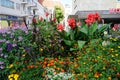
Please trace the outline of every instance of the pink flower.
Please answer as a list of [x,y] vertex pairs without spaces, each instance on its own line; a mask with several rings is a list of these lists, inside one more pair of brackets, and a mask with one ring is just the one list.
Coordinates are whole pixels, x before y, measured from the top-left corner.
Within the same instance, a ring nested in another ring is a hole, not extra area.
[[40,17],[40,20],[41,22],[44,21],[44,18]]
[[45,12],[45,15],[48,16],[50,14],[47,12]]

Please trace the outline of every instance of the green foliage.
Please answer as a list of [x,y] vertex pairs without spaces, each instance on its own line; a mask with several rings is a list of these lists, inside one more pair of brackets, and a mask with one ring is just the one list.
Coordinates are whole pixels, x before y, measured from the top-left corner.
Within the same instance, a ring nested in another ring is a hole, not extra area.
[[62,21],[64,17],[64,15],[63,11],[59,6],[55,6],[55,16],[58,22]]

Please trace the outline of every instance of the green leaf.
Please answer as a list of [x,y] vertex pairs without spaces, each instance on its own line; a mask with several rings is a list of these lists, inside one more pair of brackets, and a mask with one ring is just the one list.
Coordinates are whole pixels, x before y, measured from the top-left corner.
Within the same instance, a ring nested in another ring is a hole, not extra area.
[[71,46],[73,43],[73,41],[67,40],[64,39],[65,44]]
[[79,39],[78,44],[78,48],[80,49],[85,45],[86,41],[80,41]]
[[100,41],[100,39],[93,39],[89,41],[92,43],[94,43]]
[[98,32],[102,32],[106,30],[110,25],[111,24],[106,24],[103,26],[99,28],[101,29],[98,29]]
[[91,26],[90,27],[91,31],[90,29],[90,34],[93,35],[93,33],[97,30],[98,26],[98,25],[99,24],[95,23]]
[[88,28],[86,26],[82,28],[81,29],[80,31],[85,34],[88,35]]
[[75,51],[79,49],[76,48],[70,48],[70,51]]

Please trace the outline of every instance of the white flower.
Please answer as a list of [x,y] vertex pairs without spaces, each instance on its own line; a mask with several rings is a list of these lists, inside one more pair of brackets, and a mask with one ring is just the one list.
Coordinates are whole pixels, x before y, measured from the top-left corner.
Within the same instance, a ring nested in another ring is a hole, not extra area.
[[107,35],[109,33],[106,31],[104,31],[104,35]]
[[103,41],[102,44],[102,46],[105,46],[110,44],[110,41]]

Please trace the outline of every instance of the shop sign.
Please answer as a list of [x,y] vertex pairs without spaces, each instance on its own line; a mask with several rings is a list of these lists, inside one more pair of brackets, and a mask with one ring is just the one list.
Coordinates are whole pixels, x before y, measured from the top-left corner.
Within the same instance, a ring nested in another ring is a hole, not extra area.
[[109,10],[110,14],[120,14],[120,8],[112,8]]
[[8,20],[17,20],[18,18],[19,17],[13,16],[8,16]]

